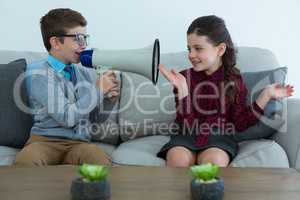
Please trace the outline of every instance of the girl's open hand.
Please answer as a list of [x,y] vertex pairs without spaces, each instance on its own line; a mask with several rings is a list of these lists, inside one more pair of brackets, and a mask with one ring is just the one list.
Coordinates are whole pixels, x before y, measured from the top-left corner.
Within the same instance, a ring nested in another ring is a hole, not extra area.
[[164,65],[160,64],[159,67],[159,69],[160,71],[169,82],[178,89],[179,88],[183,85],[186,84],[186,80],[184,76],[181,74],[177,72],[176,71],[175,69],[171,69],[171,71],[167,70]]
[[293,95],[294,89],[292,85],[288,85],[290,84],[284,86],[278,83],[275,83],[270,85],[266,88],[270,97],[271,98],[275,99],[279,99],[291,96]]
[[186,79],[182,74],[178,73],[175,69],[171,69],[171,71],[167,70],[163,64],[160,64],[159,67],[160,72],[164,75],[164,76],[178,91],[178,98],[180,99],[188,95],[188,88],[187,84]]

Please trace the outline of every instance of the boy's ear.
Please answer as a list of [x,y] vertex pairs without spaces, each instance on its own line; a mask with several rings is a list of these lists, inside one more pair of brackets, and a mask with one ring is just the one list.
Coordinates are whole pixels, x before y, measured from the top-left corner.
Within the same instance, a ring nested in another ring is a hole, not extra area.
[[217,47],[218,47],[218,54],[220,57],[223,56],[226,50],[226,44],[224,42],[220,43]]
[[58,37],[54,36],[52,36],[52,38],[51,36],[49,40],[51,47],[52,48],[57,50],[58,49],[59,49],[61,43]]

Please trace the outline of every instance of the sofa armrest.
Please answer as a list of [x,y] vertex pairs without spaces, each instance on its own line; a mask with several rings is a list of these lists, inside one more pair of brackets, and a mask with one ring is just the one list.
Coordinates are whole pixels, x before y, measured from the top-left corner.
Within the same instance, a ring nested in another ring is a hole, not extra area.
[[300,114],[300,99],[294,98],[289,98],[287,101],[287,110],[286,108],[287,114],[286,112],[287,119],[282,131],[277,132],[274,136],[275,141],[282,146],[285,150],[289,159],[290,167],[295,168],[300,168]]

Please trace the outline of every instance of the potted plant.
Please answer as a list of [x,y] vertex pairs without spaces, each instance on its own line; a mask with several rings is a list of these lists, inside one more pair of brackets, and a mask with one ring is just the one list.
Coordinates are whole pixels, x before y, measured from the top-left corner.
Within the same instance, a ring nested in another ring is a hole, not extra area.
[[71,192],[72,200],[105,200],[110,198],[111,194],[110,185],[106,178],[109,172],[108,167],[102,166],[100,165],[84,164],[79,167],[79,173],[82,177],[77,178],[72,181],[71,190]]
[[193,178],[190,186],[192,199],[195,200],[220,200],[223,198],[224,190],[224,183],[223,179],[218,177],[219,175],[219,168],[216,164],[206,163],[208,164],[197,165],[190,167],[190,173]]

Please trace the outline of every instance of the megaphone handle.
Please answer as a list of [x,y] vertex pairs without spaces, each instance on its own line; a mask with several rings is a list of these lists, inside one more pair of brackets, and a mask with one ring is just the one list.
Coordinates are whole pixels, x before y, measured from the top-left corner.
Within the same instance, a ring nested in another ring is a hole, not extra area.
[[100,75],[109,70],[109,68],[108,67],[100,66],[96,66],[95,69],[98,75]]

